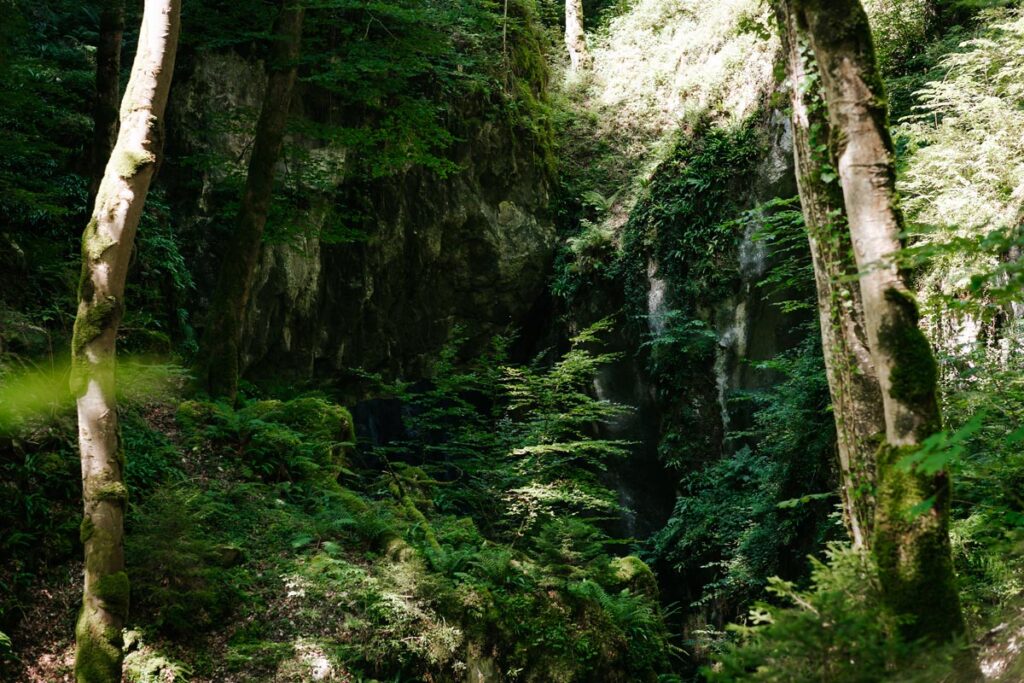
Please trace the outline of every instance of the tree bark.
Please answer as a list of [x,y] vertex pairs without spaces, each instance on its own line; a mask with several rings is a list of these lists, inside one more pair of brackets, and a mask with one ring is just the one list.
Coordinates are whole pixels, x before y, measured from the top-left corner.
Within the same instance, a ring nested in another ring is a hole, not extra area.
[[918,310],[913,294],[893,258],[901,247],[902,220],[895,185],[894,149],[889,133],[884,89],[877,66],[868,18],[859,0],[796,0],[799,26],[806,30],[819,68],[831,129],[829,150],[841,183],[860,284],[868,346],[881,388],[886,439],[877,454],[878,486],[873,548],[886,600],[895,611],[911,618],[905,629],[907,637],[946,641],[964,630],[952,564],[948,531],[950,486],[947,473],[932,475],[902,469],[898,463],[941,427],[937,398],[937,367],[929,343],[918,326]]
[[585,35],[583,22],[584,16],[582,0],[565,0],[565,42],[570,58],[572,71],[577,71],[588,66],[591,63]]
[[244,314],[250,296],[271,201],[276,167],[282,147],[297,70],[304,14],[304,9],[292,0],[283,0],[274,30],[274,42],[267,66],[268,80],[238,217],[237,230],[224,258],[205,331],[200,371],[205,388],[211,395],[235,400],[240,372],[240,346]]
[[129,582],[124,568],[123,525],[127,496],[124,480],[124,456],[119,437],[115,389],[116,336],[123,309],[125,281],[137,227],[162,147],[162,123],[173,72],[180,22],[180,0],[146,0],[136,57],[120,113],[120,129],[97,194],[96,204],[82,240],[82,270],[73,339],[71,388],[76,397],[83,482],[84,515],[81,530],[85,561],[83,602],[76,628],[75,676],[78,683],[113,683],[121,681],[122,631],[128,608]]
[[94,129],[90,152],[90,183],[87,210],[92,211],[98,190],[101,182],[117,136],[119,120],[118,107],[120,94],[119,81],[121,62],[121,50],[124,26],[124,0],[105,0],[101,10],[96,59],[96,81],[93,107]]
[[869,547],[874,527],[876,470],[875,455],[885,427],[880,386],[867,343],[863,305],[859,288],[855,281],[856,269],[846,221],[842,191],[835,179],[824,175],[831,167],[826,152],[820,151],[829,139],[830,129],[813,58],[807,54],[807,37],[798,29],[789,0],[777,0],[775,5],[789,81],[797,181],[814,268],[823,351],[837,431],[837,444],[844,518],[853,546]]

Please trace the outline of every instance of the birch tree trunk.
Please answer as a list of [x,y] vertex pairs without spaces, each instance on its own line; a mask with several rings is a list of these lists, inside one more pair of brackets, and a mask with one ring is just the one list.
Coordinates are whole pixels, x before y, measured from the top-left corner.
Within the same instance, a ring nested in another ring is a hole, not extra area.
[[789,0],[776,0],[776,10],[789,80],[797,182],[814,268],[823,351],[837,431],[837,445],[845,523],[854,547],[870,546],[874,526],[876,470],[875,456],[885,427],[880,386],[868,347],[860,289],[854,279],[857,272],[846,222],[842,190],[835,179],[823,176],[831,167],[827,154],[819,151],[829,139],[830,128],[816,75],[816,66],[807,52],[806,35],[798,28]]
[[123,310],[125,281],[137,227],[162,146],[162,121],[172,77],[180,22],[180,0],[146,0],[135,62],[120,112],[120,130],[100,185],[92,218],[85,230],[82,243],[82,271],[72,345],[72,392],[76,395],[83,483],[84,514],[81,530],[85,561],[83,602],[76,628],[75,676],[78,683],[116,683],[121,680],[122,630],[128,609],[129,583],[124,567],[123,526],[127,495],[124,479],[124,456],[119,437],[115,390],[116,335]]
[[96,58],[96,83],[93,109],[94,127],[93,138],[90,150],[90,178],[88,210],[92,211],[97,193],[117,136],[119,120],[118,106],[120,94],[121,51],[124,25],[124,0],[105,0],[101,10]]
[[570,57],[571,67],[574,72],[589,66],[590,62],[583,22],[584,16],[582,0],[565,0],[565,43]]
[[304,8],[293,0],[283,0],[274,30],[274,42],[267,66],[268,80],[239,213],[236,233],[225,254],[204,335],[200,373],[206,389],[212,395],[235,400],[240,372],[240,346],[244,314],[250,296],[272,197],[276,167],[282,147],[297,70],[297,63],[300,53]]
[[889,132],[884,88],[877,67],[868,18],[859,0],[796,0],[800,26],[807,31],[820,72],[831,127],[830,152],[838,171],[857,265],[870,355],[879,378],[885,422],[885,441],[877,454],[878,486],[873,548],[886,600],[896,612],[912,618],[905,629],[907,637],[946,641],[964,630],[952,563],[948,531],[950,486],[947,473],[932,475],[902,469],[898,464],[941,426],[936,394],[937,368],[929,343],[918,326],[917,303],[894,259],[901,246],[902,219],[895,187],[894,150]]

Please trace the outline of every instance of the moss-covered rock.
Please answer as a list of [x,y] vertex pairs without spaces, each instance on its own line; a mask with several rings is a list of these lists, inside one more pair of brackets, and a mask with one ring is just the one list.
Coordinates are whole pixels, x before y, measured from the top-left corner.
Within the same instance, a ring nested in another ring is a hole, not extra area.
[[624,588],[637,595],[647,596],[653,600],[657,600],[659,595],[657,580],[649,566],[635,555],[614,558],[609,564],[610,580],[613,587]]

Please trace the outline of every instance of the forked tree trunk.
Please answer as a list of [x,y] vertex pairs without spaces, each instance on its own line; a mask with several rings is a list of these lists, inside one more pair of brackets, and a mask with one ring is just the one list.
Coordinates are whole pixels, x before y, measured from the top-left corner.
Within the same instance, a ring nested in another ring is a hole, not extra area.
[[300,49],[304,10],[295,0],[284,0],[275,24],[273,45],[267,66],[268,80],[260,117],[257,124],[254,144],[235,233],[226,250],[204,335],[200,370],[202,382],[211,395],[235,400],[240,372],[240,347],[244,314],[251,292],[272,197],[276,166],[281,152],[297,70]]
[[571,67],[574,72],[590,65],[590,59],[584,29],[584,16],[582,0],[565,0],[565,43],[570,57]]
[[180,0],[146,0],[136,57],[120,113],[120,130],[100,185],[92,218],[85,230],[82,243],[82,267],[78,310],[73,332],[71,389],[76,397],[83,482],[84,517],[80,528],[85,560],[83,603],[76,627],[75,679],[80,683],[116,683],[121,680],[122,630],[128,609],[129,583],[124,567],[123,526],[127,495],[124,479],[124,454],[120,443],[115,392],[116,335],[123,311],[125,280],[137,228],[162,145],[162,121],[172,77],[180,22]]
[[124,26],[124,0],[106,0],[102,6],[96,55],[96,79],[93,110],[94,126],[93,137],[90,149],[90,182],[87,208],[91,211],[117,136],[119,120],[118,111],[120,87],[121,50]]
[[776,11],[789,79],[796,173],[801,203],[813,261],[824,359],[836,426],[844,518],[854,547],[870,546],[874,526],[876,470],[875,457],[885,427],[880,386],[868,348],[860,290],[855,280],[856,270],[843,203],[843,193],[836,179],[823,176],[831,166],[826,152],[819,151],[829,140],[830,129],[818,82],[812,77],[818,69],[806,52],[807,40],[797,25],[789,0],[776,0]]
[[923,440],[941,428],[936,394],[937,370],[931,347],[918,325],[918,308],[904,276],[893,260],[901,245],[902,222],[895,185],[894,149],[888,129],[886,97],[877,66],[868,18],[859,0],[795,0],[801,28],[807,31],[819,69],[831,127],[830,149],[840,180],[857,265],[869,348],[881,388],[887,439],[878,452],[877,507],[873,547],[886,599],[895,612],[911,617],[905,635],[944,642],[964,630],[953,570],[948,530],[950,485],[947,473],[928,475],[897,466],[904,456],[918,449]]

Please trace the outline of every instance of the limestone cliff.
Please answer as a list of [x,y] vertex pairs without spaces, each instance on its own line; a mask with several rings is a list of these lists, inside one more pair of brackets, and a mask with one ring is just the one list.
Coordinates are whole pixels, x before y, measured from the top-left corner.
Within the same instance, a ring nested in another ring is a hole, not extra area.
[[[319,193],[304,197],[303,229],[287,240],[266,245],[248,311],[243,363],[258,375],[260,367],[289,370],[303,376],[358,367],[391,375],[423,376],[434,354],[460,325],[470,339],[481,339],[520,323],[546,282],[555,240],[553,223],[547,217],[549,173],[536,140],[510,123],[469,110],[463,122],[455,124],[457,142],[446,153],[460,169],[446,177],[415,166],[381,179],[356,181],[346,173],[345,148],[319,146],[296,133],[288,143],[303,150],[308,163],[320,163]],[[211,283],[218,258],[225,257],[216,237],[231,226],[231,213],[221,189],[226,177],[241,168],[251,142],[251,121],[264,87],[261,65],[229,52],[196,57],[179,75],[172,102],[167,173],[173,199],[188,217],[180,230],[195,237],[197,281]],[[342,244],[320,239],[320,227],[352,210],[356,203],[365,236]],[[317,117],[317,94],[307,88],[296,97],[292,115],[300,121]],[[181,161],[206,155],[235,161],[236,168],[196,170]]]

